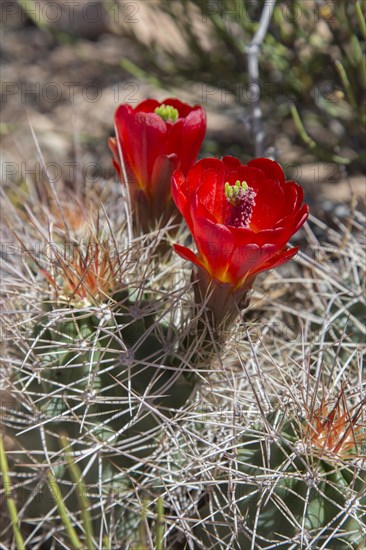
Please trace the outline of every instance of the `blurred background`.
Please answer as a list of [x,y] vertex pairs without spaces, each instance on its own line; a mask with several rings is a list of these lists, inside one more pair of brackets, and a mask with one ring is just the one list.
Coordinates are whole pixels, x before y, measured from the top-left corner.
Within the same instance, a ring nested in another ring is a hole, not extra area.
[[255,136],[253,132],[253,109],[257,104],[261,107],[264,136],[264,155],[273,157],[284,166],[287,176],[303,185],[313,213],[330,220],[334,213],[339,217],[348,217],[351,208],[365,199],[365,137],[366,45],[365,1],[277,1],[259,53],[259,82],[255,83],[249,78],[247,52],[265,6],[264,1],[182,0],[83,1],[79,0],[3,0],[1,4],[2,26],[2,113],[1,118],[3,182],[21,185],[25,178],[42,178],[36,141],[54,178],[75,189],[114,178],[107,142],[108,136],[113,135],[113,113],[120,103],[136,104],[147,97],[163,98],[174,96],[193,104],[202,104],[208,112],[208,131],[201,155],[206,156],[230,154],[237,156],[244,162],[255,156]]

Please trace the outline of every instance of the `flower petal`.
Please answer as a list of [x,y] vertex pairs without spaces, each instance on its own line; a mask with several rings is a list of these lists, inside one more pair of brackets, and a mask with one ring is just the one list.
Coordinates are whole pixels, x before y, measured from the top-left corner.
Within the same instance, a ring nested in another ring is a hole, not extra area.
[[119,178],[122,179],[122,174],[119,157],[118,149],[117,145],[116,140],[115,138],[109,138],[108,141],[108,146],[113,156],[112,160],[114,168],[118,174]]
[[274,256],[268,259],[268,261],[264,264],[262,264],[259,270],[255,272],[256,275],[265,270],[272,269],[284,264],[295,256],[299,249],[298,247],[294,247],[289,249],[283,250],[278,253]]
[[[152,184],[148,194],[152,204],[155,216],[158,216],[158,214],[161,209],[162,205],[166,205],[167,201],[169,198],[171,190],[171,186],[170,184],[173,173],[177,167],[178,159],[176,154],[169,155],[163,155],[156,158],[153,169],[151,182]],[[155,191],[152,193],[152,188]]]
[[161,103],[154,99],[146,99],[138,104],[135,108],[134,111],[136,113],[140,112],[147,113],[154,113],[155,109],[159,107],[162,103]]
[[256,231],[272,228],[278,220],[283,218],[286,214],[286,206],[284,200],[284,193],[283,189],[279,183],[271,179],[264,179],[254,182],[250,185],[256,192],[255,202],[250,223],[250,227]]
[[230,266],[228,270],[230,277],[235,285],[238,286],[245,280],[251,277],[255,273],[275,255],[278,249],[276,245],[266,243],[262,246],[255,244],[246,244],[235,248],[230,260]]
[[171,181],[171,190],[173,199],[177,207],[185,219],[188,226],[191,232],[193,233],[193,225],[191,217],[189,198],[186,194],[187,189],[186,180],[185,176],[181,170],[175,170],[172,176]]
[[159,116],[152,113],[138,112],[135,114],[129,105],[121,105],[116,113],[115,118],[117,137],[127,168],[133,172],[141,188],[146,189],[151,181],[152,173],[155,160],[160,155],[161,143],[167,132],[167,128],[165,123]]
[[191,112],[198,109],[204,112],[204,111],[201,106],[196,105],[192,107],[176,98],[168,98],[164,100],[158,105],[168,105],[178,110],[179,116],[179,118],[184,118],[188,116]]
[[206,218],[196,215],[192,212],[193,232],[198,249],[199,255],[207,269],[213,277],[226,283],[226,273],[228,269],[230,259],[234,250],[234,241],[230,229],[224,225],[216,223]]
[[173,246],[175,251],[178,255],[184,259],[189,261],[200,267],[201,267],[205,268],[201,260],[189,249],[185,247],[178,244],[174,244]]
[[189,170],[196,159],[204,137],[206,129],[206,120],[204,111],[202,108],[193,110],[184,118],[180,118],[173,123],[167,123],[167,137],[162,145],[161,154],[169,154],[176,153],[179,160],[179,167],[186,175]]
[[285,183],[284,173],[281,167],[277,162],[267,158],[258,158],[250,161],[247,165],[251,167],[255,167],[261,170],[268,180],[270,179],[275,181],[282,185]]
[[222,161],[215,159],[203,159],[200,163],[200,167],[202,171],[199,177],[200,181],[200,185],[197,188],[196,194],[199,203],[202,204],[216,221],[216,222],[221,224],[225,222],[226,203],[227,203],[224,191],[225,175],[225,167]]

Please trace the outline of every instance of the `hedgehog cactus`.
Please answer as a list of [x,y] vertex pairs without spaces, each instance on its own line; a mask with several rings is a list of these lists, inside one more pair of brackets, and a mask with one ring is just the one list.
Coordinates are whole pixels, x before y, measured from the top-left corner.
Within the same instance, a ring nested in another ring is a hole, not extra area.
[[240,526],[238,540],[241,548],[269,547],[300,548],[364,548],[365,535],[366,501],[365,491],[366,467],[364,459],[366,447],[366,436],[363,426],[357,424],[364,404],[360,404],[354,414],[340,410],[340,399],[331,410],[323,403],[305,422],[298,424],[294,419],[290,420],[282,413],[273,414],[265,419],[265,423],[251,429],[237,444],[233,450],[236,469],[234,482],[227,483],[225,475],[206,497],[207,502],[200,511],[201,520],[196,530],[198,538],[208,547],[213,547],[219,540],[221,545],[229,544],[233,530],[234,514],[232,506],[236,507],[235,521]]
[[[288,247],[288,241],[307,220],[308,212],[300,185],[286,180],[280,165],[269,159],[256,159],[245,165],[233,157],[199,160],[193,167],[206,125],[203,109],[167,99],[167,104],[148,101],[135,109],[121,107],[116,117],[117,139],[110,141],[116,168],[123,185],[126,217],[109,218],[115,197],[98,209],[105,215],[105,228],[91,208],[81,209],[85,215],[73,217],[73,208],[65,208],[60,220],[55,219],[62,204],[41,222],[27,204],[27,211],[45,246],[40,257],[28,250],[26,263],[10,267],[9,326],[18,339],[7,342],[3,386],[11,401],[4,406],[3,423],[7,440],[0,439],[0,459],[7,505],[17,549],[31,548],[158,548],[192,548],[301,548],[320,543],[322,548],[362,548],[365,533],[364,430],[361,421],[363,403],[349,413],[343,394],[332,408],[324,401],[301,419],[286,412],[269,396],[265,407],[256,399],[262,421],[257,425],[249,421],[226,440],[225,426],[196,422],[203,392],[210,393],[209,402],[215,415],[215,399],[233,406],[244,397],[246,413],[253,407],[254,385],[262,378],[261,364],[242,386],[243,357],[254,355],[252,342],[241,332],[237,343],[232,339],[243,327],[242,310],[249,305],[249,294],[258,274],[286,263],[299,249]],[[284,378],[283,338],[263,369],[281,365],[268,385],[293,392],[295,385],[280,386]],[[23,229],[23,214],[13,209],[19,227],[8,224],[20,243],[34,229]],[[163,227],[168,218],[175,221],[182,214],[181,227]],[[182,244],[193,246],[189,234],[183,228],[184,218],[195,243],[197,253]],[[217,383],[221,375],[226,381],[220,396]],[[211,492],[203,484],[212,473]],[[187,151],[186,137],[197,141]],[[22,533],[31,533],[23,544]],[[212,463],[216,452],[221,460]],[[28,292],[22,290],[28,280]]]
[[[102,480],[104,493],[115,488],[116,483],[127,488],[134,475],[132,471],[126,478],[124,472],[131,467],[143,468],[141,461],[158,447],[163,434],[164,423],[190,398],[196,380],[192,373],[188,377],[183,364],[174,356],[177,345],[175,332],[170,330],[163,318],[167,303],[147,288],[124,284],[118,280],[116,266],[121,258],[111,256],[111,246],[89,240],[86,245],[74,248],[72,257],[60,256],[55,248],[56,260],[52,259],[51,268],[38,267],[52,288],[52,295],[42,303],[42,312],[36,316],[32,332],[28,337],[28,350],[13,381],[13,390],[18,399],[18,406],[9,410],[6,420],[7,435],[12,436],[18,450],[14,471],[29,479],[21,498],[30,501],[33,515],[36,511],[41,522],[41,516],[50,512],[54,503],[49,492],[49,480],[44,474],[51,466],[53,478],[64,496],[67,510],[75,512],[79,505],[70,489],[70,481],[60,442],[61,433],[72,443],[72,451],[81,469],[83,482],[94,486],[97,479]],[[94,506],[101,500],[99,496],[89,499]],[[38,499],[31,498],[38,483]]]

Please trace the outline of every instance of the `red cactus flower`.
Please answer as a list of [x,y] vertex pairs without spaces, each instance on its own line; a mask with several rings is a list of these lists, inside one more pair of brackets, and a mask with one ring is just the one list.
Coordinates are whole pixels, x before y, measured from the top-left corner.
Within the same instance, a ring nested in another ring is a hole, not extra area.
[[[186,177],[181,170],[175,171],[172,178],[172,192],[176,205],[183,215],[196,242],[198,255],[183,246],[176,244],[175,249],[180,256],[196,264],[199,269],[202,294],[203,288],[207,291],[209,282],[213,286],[221,285],[221,295],[224,287],[230,295],[235,294],[242,299],[258,273],[279,266],[293,257],[299,248],[287,249],[287,244],[292,235],[302,226],[308,216],[308,205],[302,204],[303,192],[301,187],[292,181],[285,181],[284,174],[279,164],[266,158],[259,158],[251,161],[246,165],[242,165],[239,160],[233,157],[225,157],[221,160],[209,158],[198,161],[191,169]],[[211,302],[218,309],[220,301],[218,293],[214,293],[214,298]],[[222,315],[226,307],[221,303]]]
[[[170,204],[174,206],[171,200],[170,187],[171,177],[174,170],[179,168],[185,175],[196,159],[206,131],[206,118],[204,109],[199,106],[192,107],[176,99],[167,99],[161,103],[152,99],[147,99],[134,108],[129,105],[120,105],[115,114],[115,122],[116,138],[109,139],[109,145],[114,157],[114,165],[122,181],[127,177],[132,202],[143,225],[152,218],[156,220],[169,211]],[[121,164],[121,156],[125,170],[125,175]]]

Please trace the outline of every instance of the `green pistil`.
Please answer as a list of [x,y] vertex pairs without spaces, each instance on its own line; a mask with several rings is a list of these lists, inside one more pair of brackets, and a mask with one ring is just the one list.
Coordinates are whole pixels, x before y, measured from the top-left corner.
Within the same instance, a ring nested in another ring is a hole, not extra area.
[[170,122],[174,122],[179,118],[179,114],[178,110],[173,107],[169,105],[162,104],[161,106],[156,108],[154,112],[162,118],[165,122],[169,121]]
[[225,195],[229,203],[233,206],[237,206],[240,199],[244,195],[248,188],[246,181],[240,182],[238,179],[233,186],[227,182],[225,184]]

